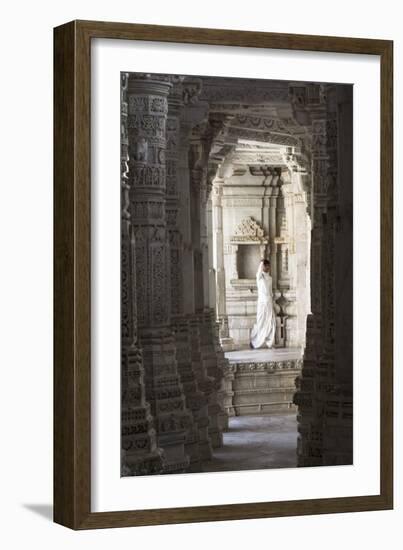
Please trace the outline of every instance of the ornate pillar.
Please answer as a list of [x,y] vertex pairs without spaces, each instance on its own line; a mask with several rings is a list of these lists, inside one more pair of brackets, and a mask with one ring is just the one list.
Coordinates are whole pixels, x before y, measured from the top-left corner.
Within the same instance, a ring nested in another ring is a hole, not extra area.
[[135,247],[129,209],[128,160],[127,107],[126,95],[128,75],[123,73],[121,79],[121,236],[121,385],[122,391],[121,400],[121,415],[122,475],[141,475],[159,473],[163,468],[163,451],[157,447],[157,440],[149,404],[146,400],[145,393],[143,357],[138,344],[137,333],[136,280]]
[[287,274],[288,288],[284,289],[283,295],[287,302],[284,309],[286,315],[285,326],[285,345],[288,347],[298,347],[300,344],[299,337],[297,311],[297,294],[296,255],[295,232],[294,222],[295,214],[294,207],[295,195],[293,191],[292,181],[290,172],[287,170],[282,173],[282,191],[286,220],[286,230],[284,235],[286,242],[284,264],[284,269]]
[[201,466],[201,460],[211,458],[211,446],[207,429],[208,422],[207,399],[199,388],[192,364],[191,347],[191,339],[189,322],[185,315],[184,294],[190,278],[189,273],[183,270],[184,251],[181,219],[179,215],[180,207],[189,209],[188,204],[180,204],[179,195],[188,185],[188,181],[179,181],[179,158],[181,154],[181,113],[184,107],[183,98],[183,85],[181,80],[174,85],[168,97],[167,140],[167,155],[166,159],[167,177],[167,217],[171,259],[170,265],[171,273],[171,324],[175,337],[179,375],[185,394],[187,407],[192,412],[193,424],[188,431],[185,448],[190,458],[190,471],[199,471]]
[[217,316],[220,328],[219,336],[222,347],[226,350],[232,349],[233,345],[233,339],[229,337],[228,318],[226,311],[226,281],[225,276],[224,253],[223,219],[222,208],[222,186],[225,179],[216,177],[213,184],[212,196],[213,218],[213,233],[212,237],[213,251],[213,259],[216,276],[216,302]]
[[209,262],[208,237],[208,215],[209,217],[208,206],[209,196],[207,180],[207,176],[202,178],[201,182],[200,197],[201,201],[200,218],[200,245],[202,269],[203,289],[203,309],[207,309],[210,308],[210,298],[209,293],[210,289],[209,280],[209,271],[210,267]]
[[164,449],[166,460],[164,472],[185,472],[189,466],[189,458],[185,452],[185,445],[192,418],[186,407],[184,395],[177,368],[175,341],[170,325],[171,308],[170,281],[170,252],[169,233],[167,228],[166,187],[166,128],[168,107],[167,98],[172,86],[167,77],[160,75],[150,75],[134,73],[129,75],[128,94],[129,111],[128,116],[130,206],[136,241],[136,257],[138,328],[140,343],[143,349],[145,369],[146,392],[156,424],[158,445]]
[[[203,399],[197,414],[197,423],[199,431],[199,451],[202,459],[207,460],[211,458],[212,454],[211,440],[209,434],[209,401],[214,388],[214,380],[207,375],[207,370],[202,359],[199,319],[195,314],[195,289],[193,237],[194,236],[193,215],[195,207],[193,190],[190,177],[189,160],[190,136],[193,128],[207,117],[208,107],[206,103],[197,101],[197,89],[200,93],[200,81],[187,80],[183,83],[185,107],[181,110],[180,121],[180,142],[178,166],[180,185],[180,225],[183,238],[183,274],[184,312],[190,347],[190,355],[192,370],[199,389],[203,395]],[[193,89],[193,93],[187,92]],[[188,101],[189,96],[192,100]]]
[[267,192],[270,193],[269,204],[269,232],[270,254],[270,258],[272,282],[272,289],[274,301],[274,307],[276,314],[276,327],[275,344],[279,346],[283,346],[284,340],[282,332],[283,330],[283,320],[278,314],[280,313],[281,309],[276,302],[281,295],[278,289],[278,269],[277,265],[278,247],[276,240],[277,236],[277,214],[276,216],[279,187],[273,185],[273,178]]
[[353,370],[352,366],[353,356],[353,316],[352,312],[353,296],[353,130],[352,126],[353,112],[353,90],[351,85],[338,85],[337,90],[337,103],[338,107],[337,114],[337,136],[331,127],[328,135],[332,137],[332,143],[342,145],[342,150],[335,160],[337,168],[338,198],[338,205],[335,229],[335,256],[337,260],[335,268],[335,302],[340,307],[335,307],[335,342],[343,341],[343,346],[336,346],[336,377],[338,383],[349,385],[352,389],[353,381]]
[[285,222],[285,211],[283,206],[281,190],[282,180],[278,170],[271,168],[267,168],[265,172],[267,180],[269,179],[267,190],[269,205],[269,228],[270,258],[274,307],[276,314],[276,325],[275,346],[280,347],[285,347],[285,314],[283,306],[287,303],[283,296],[282,291],[284,287],[282,280],[283,273],[281,260],[282,246],[283,241],[280,229]]
[[321,387],[319,372],[319,363],[323,355],[323,331],[324,265],[323,261],[324,247],[324,225],[326,218],[327,196],[327,175],[328,161],[326,123],[327,117],[325,104],[322,99],[320,103],[314,107],[311,114],[312,119],[311,134],[312,141],[311,158],[312,189],[311,204],[313,215],[312,219],[311,242],[311,313],[307,318],[306,345],[302,371],[296,382],[297,391],[294,397],[294,402],[298,407],[298,465],[303,466],[323,465],[323,401],[319,394]]
[[203,261],[202,236],[201,225],[206,213],[208,156],[212,141],[208,126],[203,136],[195,135],[192,141],[190,155],[191,201],[192,241],[194,254],[195,294],[195,314],[198,320],[199,328],[201,357],[203,366],[209,378],[213,380],[213,388],[209,397],[209,433],[213,447],[221,446],[223,441],[222,432],[227,427],[227,416],[224,411],[223,404],[224,395],[222,391],[223,371],[220,358],[217,354],[217,324],[215,316],[215,311],[205,307],[205,272],[209,264]]
[[296,304],[296,290],[292,283],[290,260],[293,252],[293,223],[292,196],[289,190],[290,184],[288,170],[282,174],[277,170],[276,178],[273,178],[273,190],[276,189],[275,201],[276,207],[275,213],[276,227],[276,236],[274,240],[276,250],[276,254],[274,255],[276,272],[274,291],[273,292],[277,306],[277,323],[276,342],[278,346],[290,347],[294,347],[298,345],[297,333]]
[[207,202],[206,213],[206,223],[207,227],[206,244],[208,263],[208,302],[207,307],[214,310],[216,313],[217,307],[216,276],[216,273],[214,261],[213,238],[213,207],[212,192],[210,192]]
[[292,288],[295,290],[295,306],[296,320],[295,333],[296,345],[305,348],[306,318],[310,311],[310,291],[309,287],[310,267],[310,212],[308,201],[307,188],[311,186],[306,184],[307,172],[305,165],[306,158],[295,148],[290,148],[283,157],[290,173],[290,193],[288,193],[288,218],[290,222]]
[[220,408],[217,399],[217,389],[215,380],[211,373],[212,368],[216,363],[215,357],[212,356],[211,349],[210,332],[204,314],[204,288],[203,265],[203,255],[201,247],[201,194],[202,180],[204,176],[203,170],[197,167],[190,170],[191,188],[191,209],[192,231],[192,241],[194,257],[194,269],[195,315],[196,322],[193,327],[197,326],[200,346],[200,361],[199,368],[200,384],[209,400],[208,412],[209,414],[209,434],[213,448],[222,445],[222,436],[219,426],[218,416],[220,412]]
[[201,191],[203,176],[203,170],[200,168],[193,168],[190,173],[191,183],[191,193],[190,204],[192,231],[193,259],[194,265],[194,297],[195,311],[202,311],[204,307],[204,291],[203,268],[203,256],[201,238]]
[[[214,278],[214,295],[209,297],[208,301],[205,300],[204,315],[204,322],[207,327],[209,338],[209,353],[213,358],[213,362],[208,369],[208,374],[215,379],[217,391],[217,399],[219,404],[218,419],[219,431],[222,432],[228,429],[228,415],[224,408],[225,391],[224,390],[224,379],[225,367],[229,364],[225,356],[220,342],[219,327],[216,310],[215,277]],[[204,210],[206,222],[212,228],[212,213],[211,209],[212,203],[212,183],[213,177],[207,177],[206,186],[206,191],[202,201],[202,210]],[[204,269],[204,274],[209,273],[213,251],[212,229],[211,228],[210,234],[207,232],[204,248],[206,252],[207,260],[203,265]],[[210,303],[212,298],[214,299],[214,304]],[[222,437],[220,437],[220,446],[222,443]],[[210,291],[208,286],[207,291]],[[210,211],[208,206],[210,204]]]
[[[352,345],[353,336],[352,287],[352,152],[352,86],[344,86],[328,85],[326,94],[327,104],[327,122],[326,126],[328,159],[327,182],[327,208],[325,229],[323,262],[325,275],[323,300],[324,352],[319,364],[319,388],[323,402],[323,465],[351,464],[353,459],[353,450],[352,401],[353,395],[352,378],[353,368]],[[341,169],[344,181],[338,176]],[[339,141],[340,130],[344,131]]]

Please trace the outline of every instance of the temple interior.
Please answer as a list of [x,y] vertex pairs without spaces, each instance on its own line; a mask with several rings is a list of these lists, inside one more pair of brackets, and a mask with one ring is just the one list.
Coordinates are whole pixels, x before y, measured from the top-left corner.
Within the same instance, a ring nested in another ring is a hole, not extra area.
[[[121,475],[139,475],[351,464],[353,459],[352,416],[353,393],[352,238],[352,85],[132,73],[121,74],[121,290],[122,394]],[[270,260],[276,328],[274,348],[250,349],[250,334],[256,319],[257,290],[256,271],[261,258]]]

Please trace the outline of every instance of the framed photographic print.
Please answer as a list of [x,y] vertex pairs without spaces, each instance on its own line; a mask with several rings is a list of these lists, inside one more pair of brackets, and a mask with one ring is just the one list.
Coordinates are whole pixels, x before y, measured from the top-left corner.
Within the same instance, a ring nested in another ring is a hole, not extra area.
[[393,505],[393,395],[392,374],[393,300],[392,211],[393,202],[392,41],[82,21],[74,21],[54,29],[55,322],[54,327],[54,520],[70,528],[81,529],[390,509]]

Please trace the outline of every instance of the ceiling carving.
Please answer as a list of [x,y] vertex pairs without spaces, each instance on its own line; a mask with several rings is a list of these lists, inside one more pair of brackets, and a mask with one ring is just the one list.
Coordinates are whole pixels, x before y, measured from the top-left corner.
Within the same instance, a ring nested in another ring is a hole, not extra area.
[[[317,119],[323,109],[326,88],[315,83],[293,83],[286,81],[275,81],[256,79],[243,79],[216,77],[190,77],[186,100],[189,104],[196,100],[208,106],[208,119],[194,129],[194,135],[208,144],[209,179],[221,169],[221,173],[227,171],[229,166],[236,171],[262,166],[282,166],[292,171],[309,169],[312,134],[312,121]],[[186,78],[183,83],[184,90],[187,86]]]

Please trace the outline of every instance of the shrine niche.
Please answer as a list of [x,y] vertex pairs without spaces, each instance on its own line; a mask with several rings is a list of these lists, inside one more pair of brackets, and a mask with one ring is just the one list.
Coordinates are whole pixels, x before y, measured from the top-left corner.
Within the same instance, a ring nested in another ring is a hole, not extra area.
[[230,244],[232,248],[232,253],[235,257],[234,262],[235,269],[232,274],[231,285],[236,286],[244,282],[248,283],[254,280],[256,272],[256,267],[261,259],[266,257],[269,252],[268,247],[269,241],[263,230],[255,220],[251,217],[246,217],[237,227],[234,235],[230,240]]

